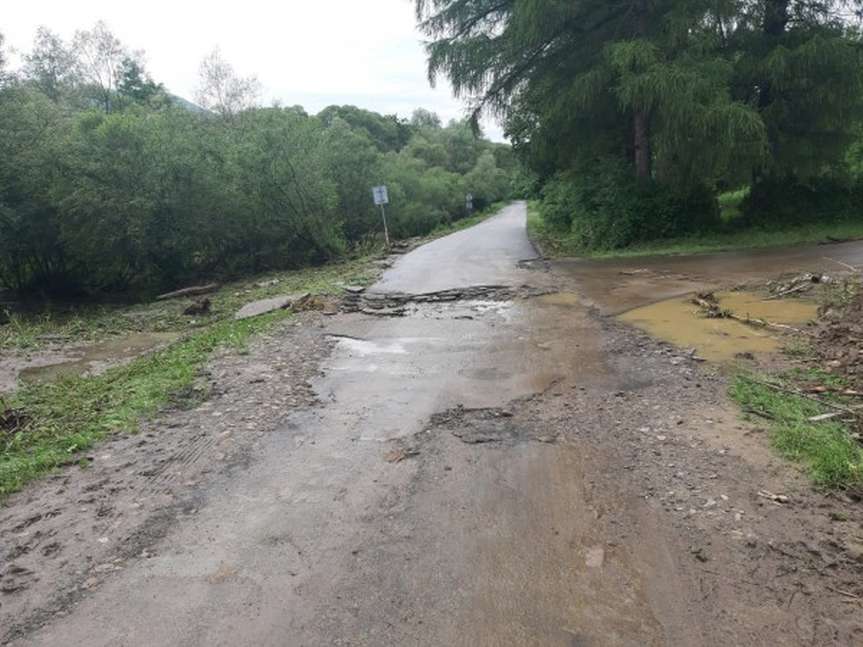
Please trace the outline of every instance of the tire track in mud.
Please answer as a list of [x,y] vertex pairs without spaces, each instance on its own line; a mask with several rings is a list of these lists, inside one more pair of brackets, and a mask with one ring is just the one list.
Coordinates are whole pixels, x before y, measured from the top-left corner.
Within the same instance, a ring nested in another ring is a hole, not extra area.
[[301,326],[294,320],[252,342],[248,354],[216,356],[201,377],[204,400],[190,408],[176,408],[144,423],[137,434],[111,436],[88,454],[88,469],[67,465],[6,500],[0,516],[0,645],[28,632],[88,595],[108,576],[125,568],[130,560],[153,555],[147,549],[168,532],[177,518],[192,514],[203,505],[203,484],[244,464],[247,451],[265,434],[278,430],[287,411],[319,404],[308,380],[317,375],[319,363],[333,345],[317,331],[322,315],[311,313],[300,315]]

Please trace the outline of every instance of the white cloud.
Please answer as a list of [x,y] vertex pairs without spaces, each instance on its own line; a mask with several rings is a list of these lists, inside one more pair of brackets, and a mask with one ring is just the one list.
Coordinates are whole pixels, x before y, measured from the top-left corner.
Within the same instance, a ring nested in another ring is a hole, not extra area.
[[[417,106],[437,111],[445,119],[463,116],[464,108],[445,82],[434,90],[428,85],[422,36],[416,31],[412,0],[287,0],[280,2],[252,0],[241,2],[171,0],[152,0],[147,3],[125,3],[114,0],[31,0],[24,2],[7,1],[1,28],[11,46],[23,51],[29,47],[37,27],[43,24],[69,39],[76,29],[88,28],[101,18],[131,49],[144,49],[151,74],[174,92],[189,98],[194,97],[199,61],[217,45],[241,75],[256,74],[263,86],[265,102],[278,100],[285,105],[302,104],[312,113],[332,103],[351,104],[381,112],[407,115]],[[490,135],[499,138],[501,129],[490,123],[485,126]]]

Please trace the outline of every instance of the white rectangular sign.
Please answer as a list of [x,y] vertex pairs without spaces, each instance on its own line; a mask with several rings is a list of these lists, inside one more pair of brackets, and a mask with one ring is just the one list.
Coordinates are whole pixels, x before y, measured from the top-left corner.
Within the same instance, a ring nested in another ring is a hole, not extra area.
[[387,187],[384,185],[373,187],[372,191],[375,205],[384,205],[389,204]]

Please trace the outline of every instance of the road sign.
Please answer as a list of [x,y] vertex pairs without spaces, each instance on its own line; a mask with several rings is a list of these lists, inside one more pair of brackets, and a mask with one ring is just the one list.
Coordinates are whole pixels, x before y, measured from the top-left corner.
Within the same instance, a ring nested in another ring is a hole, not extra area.
[[383,206],[389,203],[387,187],[385,185],[381,185],[372,188],[373,197],[375,205]]
[[385,239],[388,248],[390,245],[387,221],[385,211],[385,206],[389,203],[387,187],[384,185],[372,187],[372,192],[375,205],[379,206],[381,210]]
[[467,193],[466,195],[466,199],[465,203],[466,209],[469,213],[473,211],[473,201],[474,197],[472,193]]

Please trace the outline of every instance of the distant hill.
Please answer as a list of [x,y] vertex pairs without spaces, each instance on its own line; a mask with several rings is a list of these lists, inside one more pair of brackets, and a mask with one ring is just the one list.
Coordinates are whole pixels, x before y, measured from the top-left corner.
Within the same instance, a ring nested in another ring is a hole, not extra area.
[[206,113],[210,111],[180,96],[169,93],[167,93],[168,98],[173,104],[190,112],[197,113]]

